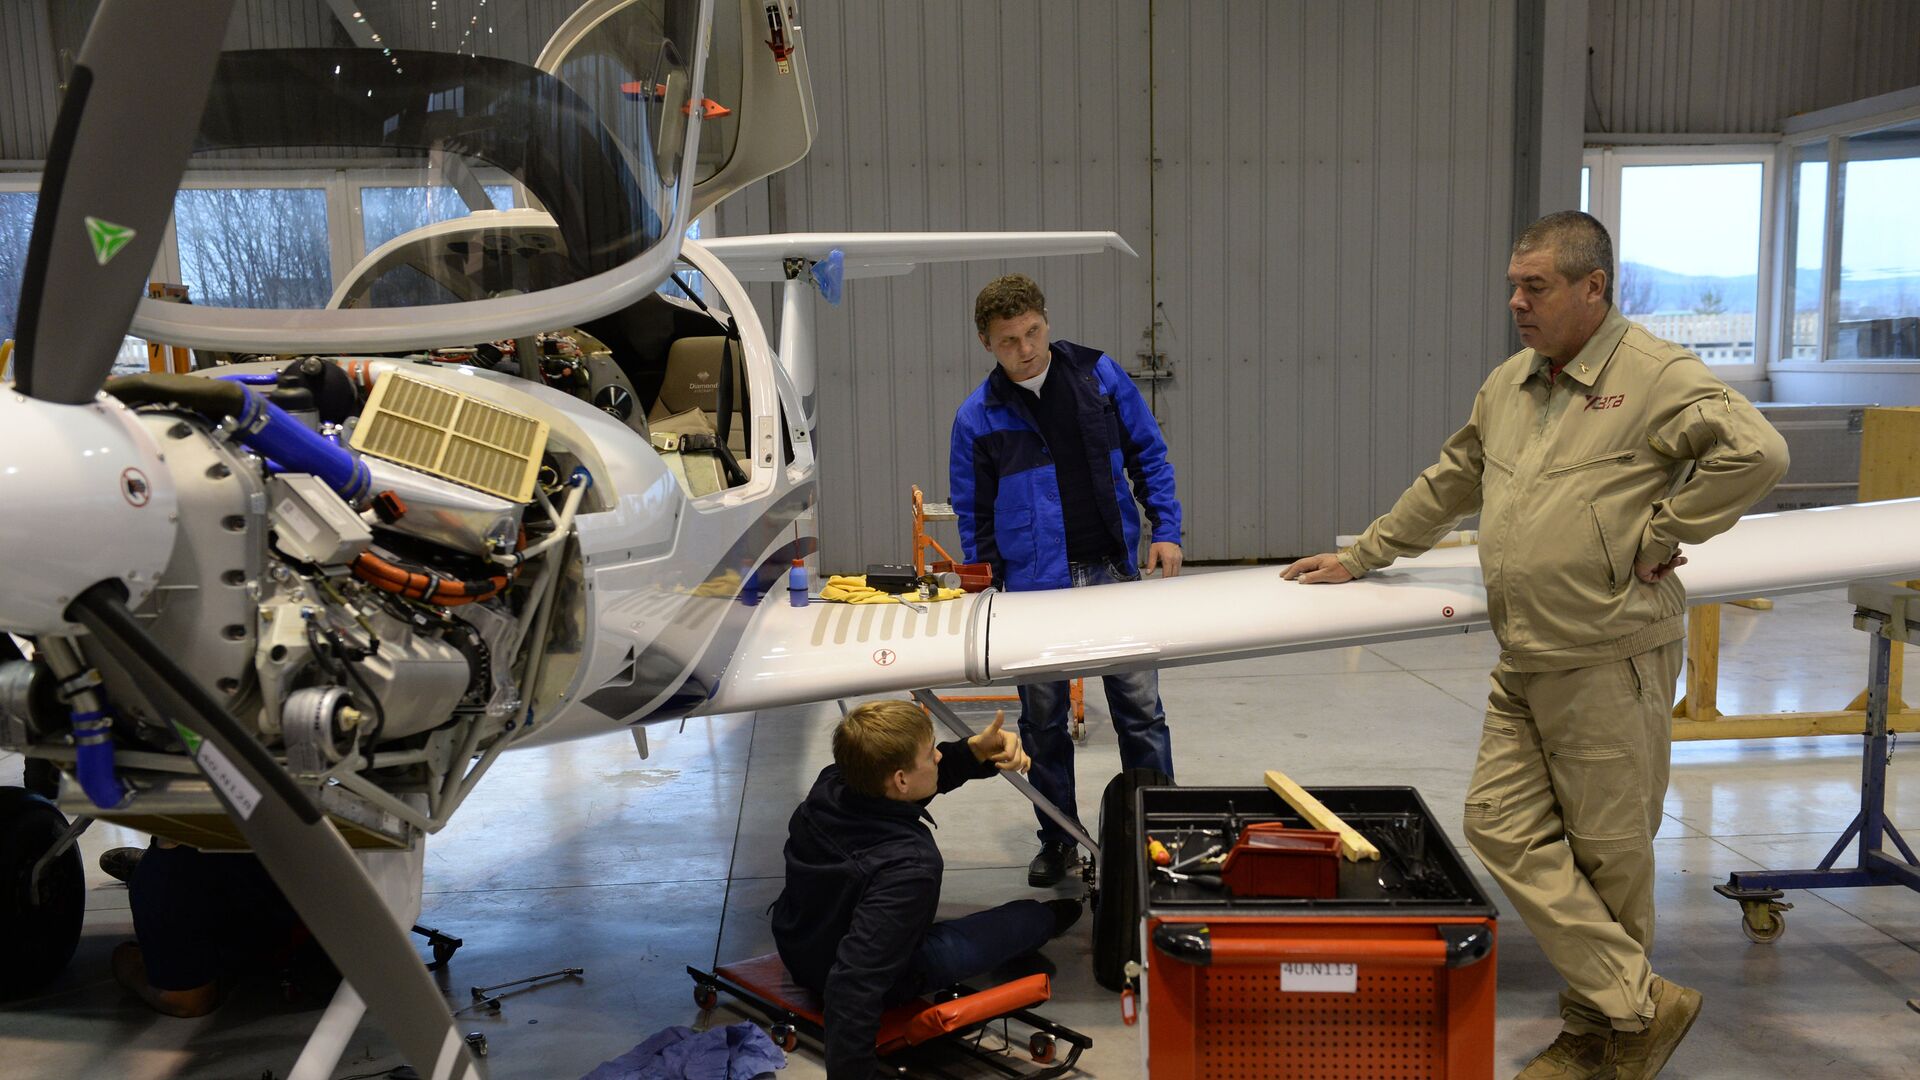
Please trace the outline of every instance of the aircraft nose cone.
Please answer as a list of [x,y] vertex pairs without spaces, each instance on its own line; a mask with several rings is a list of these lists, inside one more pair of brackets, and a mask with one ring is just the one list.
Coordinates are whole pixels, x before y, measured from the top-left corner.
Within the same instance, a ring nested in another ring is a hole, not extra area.
[[81,591],[105,579],[116,578],[127,584],[132,605],[143,601],[170,560],[176,533],[177,500],[174,483],[154,438],[127,407],[103,395],[84,405],[62,405],[29,398],[8,387],[0,388],[0,558],[0,629],[26,635],[74,630],[64,617],[65,608]]

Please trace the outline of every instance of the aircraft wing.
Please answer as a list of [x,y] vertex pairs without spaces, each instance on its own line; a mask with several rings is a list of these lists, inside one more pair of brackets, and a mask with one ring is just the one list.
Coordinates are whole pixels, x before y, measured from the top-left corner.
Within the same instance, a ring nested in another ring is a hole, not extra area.
[[1114,232],[965,232],[875,233],[802,233],[714,238],[701,243],[743,281],[784,281],[783,259],[798,257],[818,262],[836,249],[843,254],[845,279],[903,275],[922,262],[949,262],[1049,256],[1094,254],[1111,249],[1134,257],[1135,251]]
[[[1487,628],[1485,595],[1474,547],[1437,550],[1344,585],[1310,586],[1281,580],[1277,565],[1069,590],[980,594],[927,606],[925,615],[901,605],[761,605],[715,695],[699,712],[718,713],[960,683],[1009,683],[1308,651]],[[1853,580],[1920,578],[1920,498],[1752,516],[1705,544],[1685,548],[1690,563],[1680,572],[1694,604],[1837,587]]]

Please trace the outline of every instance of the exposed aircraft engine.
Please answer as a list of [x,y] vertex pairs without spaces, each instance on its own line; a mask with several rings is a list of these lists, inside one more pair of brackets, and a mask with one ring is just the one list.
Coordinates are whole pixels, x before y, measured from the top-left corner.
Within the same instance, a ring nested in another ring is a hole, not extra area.
[[[306,357],[281,365],[239,364],[214,377],[135,376],[106,385],[170,486],[173,541],[163,569],[128,576],[132,615],[180,668],[213,694],[337,818],[363,827],[356,844],[405,846],[413,828],[434,831],[471,786],[470,761],[488,762],[529,706],[521,687],[537,684],[555,603],[566,603],[570,576],[557,569],[590,479],[558,446],[549,452],[546,423],[408,374],[406,361],[337,361]],[[209,848],[233,838],[208,785],[179,754],[193,744],[147,687],[86,635],[46,638],[37,658],[0,667],[0,745],[72,745],[73,766],[94,815],[121,809],[126,823]]]

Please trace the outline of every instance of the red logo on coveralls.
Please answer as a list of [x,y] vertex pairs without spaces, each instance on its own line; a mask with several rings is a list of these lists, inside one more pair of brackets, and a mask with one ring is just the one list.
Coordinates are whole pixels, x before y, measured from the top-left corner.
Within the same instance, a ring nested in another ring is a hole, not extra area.
[[1585,395],[1586,404],[1582,411],[1597,411],[1616,408],[1622,405],[1625,399],[1624,393],[1610,396],[1600,395]]

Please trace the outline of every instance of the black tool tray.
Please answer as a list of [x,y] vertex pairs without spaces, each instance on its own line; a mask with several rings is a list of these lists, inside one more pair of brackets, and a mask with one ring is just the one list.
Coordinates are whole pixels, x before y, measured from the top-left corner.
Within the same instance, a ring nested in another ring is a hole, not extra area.
[[[1498,911],[1474,879],[1414,787],[1309,787],[1308,792],[1383,850],[1382,860],[1340,861],[1338,892],[1331,899],[1236,898],[1226,889],[1193,882],[1175,882],[1156,872],[1146,853],[1147,840],[1156,839],[1191,856],[1220,841],[1229,849],[1244,825],[1275,820],[1300,829],[1313,827],[1267,787],[1140,787],[1135,796],[1142,841],[1136,851],[1143,911],[1150,915],[1198,913],[1272,916],[1413,915],[1496,917]],[[1395,828],[1408,855],[1406,869],[1387,856],[1388,847],[1372,834],[1384,828]],[[1435,886],[1423,897],[1406,883],[1408,868]],[[1216,830],[1218,837],[1201,837],[1199,830]]]

